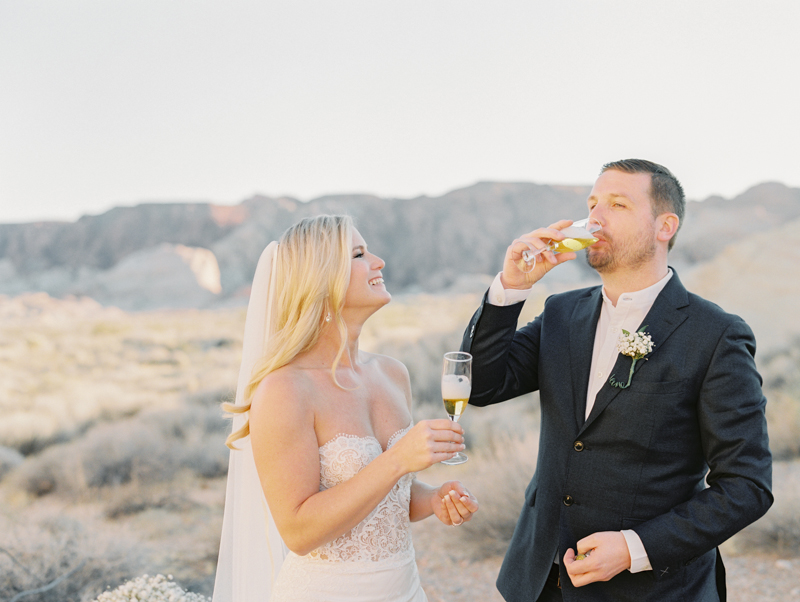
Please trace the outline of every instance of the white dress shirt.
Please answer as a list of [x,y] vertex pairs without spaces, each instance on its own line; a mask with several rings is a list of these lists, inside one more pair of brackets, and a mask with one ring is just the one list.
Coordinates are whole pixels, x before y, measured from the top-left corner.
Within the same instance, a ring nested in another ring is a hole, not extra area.
[[[587,395],[585,418],[590,415],[598,392],[609,378],[618,356],[617,342],[623,329],[634,332],[642,326],[642,322],[649,311],[658,295],[672,276],[673,272],[668,269],[667,275],[655,284],[645,289],[631,293],[624,293],[619,296],[616,308],[602,289],[603,302],[596,330]],[[634,573],[652,569],[648,556],[639,536],[632,530],[623,530],[622,533],[625,538],[631,558],[630,572]],[[490,288],[487,299],[491,305],[505,306],[524,301],[529,295],[531,290],[504,289],[498,273]]]

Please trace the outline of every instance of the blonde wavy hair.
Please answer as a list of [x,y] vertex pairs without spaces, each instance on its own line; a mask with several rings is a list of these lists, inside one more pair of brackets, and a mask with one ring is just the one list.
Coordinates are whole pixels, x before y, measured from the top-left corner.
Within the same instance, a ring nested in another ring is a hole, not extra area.
[[[331,375],[337,386],[341,386],[336,379],[335,371],[345,349],[347,338],[347,328],[341,316],[350,276],[353,223],[351,216],[324,215],[304,219],[288,229],[279,240],[275,268],[273,332],[268,339],[263,357],[257,362],[244,393],[245,404],[237,405],[225,402],[222,409],[233,414],[241,414],[250,411],[253,394],[267,375],[291,362],[296,356],[312,348],[317,343],[328,313],[339,332],[341,344],[331,367]],[[228,436],[225,443],[232,450],[234,442],[249,435],[249,418],[242,427]]]

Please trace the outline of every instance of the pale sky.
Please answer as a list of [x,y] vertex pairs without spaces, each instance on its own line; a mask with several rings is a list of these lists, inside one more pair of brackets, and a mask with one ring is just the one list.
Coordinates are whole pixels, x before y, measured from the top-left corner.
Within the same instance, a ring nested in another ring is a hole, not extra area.
[[365,192],[385,196],[435,195],[482,180],[521,181],[555,184],[591,184],[604,162],[629,157],[649,158],[674,170],[692,200],[715,194],[733,196],[764,180],[800,187],[800,82],[800,3],[795,0],[669,0],[567,0],[560,2],[528,0],[126,0],[0,0],[0,222],[68,219],[147,201],[195,200],[234,204],[256,193],[309,199],[328,193]]

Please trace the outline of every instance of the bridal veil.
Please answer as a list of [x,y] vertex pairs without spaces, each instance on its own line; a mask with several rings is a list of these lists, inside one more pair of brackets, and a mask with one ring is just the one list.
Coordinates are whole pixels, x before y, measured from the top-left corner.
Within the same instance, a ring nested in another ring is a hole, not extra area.
[[[249,435],[235,443],[240,450],[231,450],[230,457],[222,532],[213,598],[213,602],[263,602],[269,599],[275,579],[288,551],[278,532],[265,499],[256,469]],[[246,317],[241,363],[236,392],[235,405],[245,404],[244,393],[256,363],[263,355],[267,341],[273,333],[274,324],[275,266],[278,244],[272,241],[259,258],[252,286]],[[244,426],[247,414],[235,414],[233,420],[233,432]]]

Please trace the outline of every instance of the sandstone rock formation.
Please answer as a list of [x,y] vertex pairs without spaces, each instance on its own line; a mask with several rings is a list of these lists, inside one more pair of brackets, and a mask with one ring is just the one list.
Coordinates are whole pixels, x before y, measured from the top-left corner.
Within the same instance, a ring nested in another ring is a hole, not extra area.
[[[372,249],[386,261],[384,275],[391,292],[439,292],[454,287],[461,290],[470,279],[476,282],[499,271],[507,244],[522,233],[565,217],[584,216],[589,186],[551,186],[528,183],[481,182],[434,198],[386,199],[368,195],[325,196],[306,203],[293,199],[256,196],[232,207],[198,203],[149,204],[117,208],[98,216],[85,216],[74,223],[0,224],[0,294],[13,295],[28,291],[44,291],[54,296],[91,295],[107,304],[134,309],[240,303],[244,300],[262,248],[301,217],[325,213],[349,213]],[[756,232],[766,232],[789,220],[800,218],[800,190],[768,182],[752,188],[733,199],[714,198],[688,204],[685,222],[669,261],[683,273],[697,264],[712,260],[726,246]],[[550,283],[568,285],[597,278],[582,258],[547,276]]]
[[106,305],[113,305],[126,310],[134,310],[158,308],[205,307],[213,303],[221,292],[220,273],[216,258],[210,250],[163,243],[130,254],[109,270],[95,272],[92,276],[79,283],[81,292]]
[[714,258],[681,275],[682,279],[689,290],[717,303],[727,311],[742,316],[757,335],[759,354],[786,347],[800,337],[800,321],[797,317],[798,300],[800,296],[800,279],[797,274],[800,263],[800,218],[781,226],[732,241],[721,249]]

